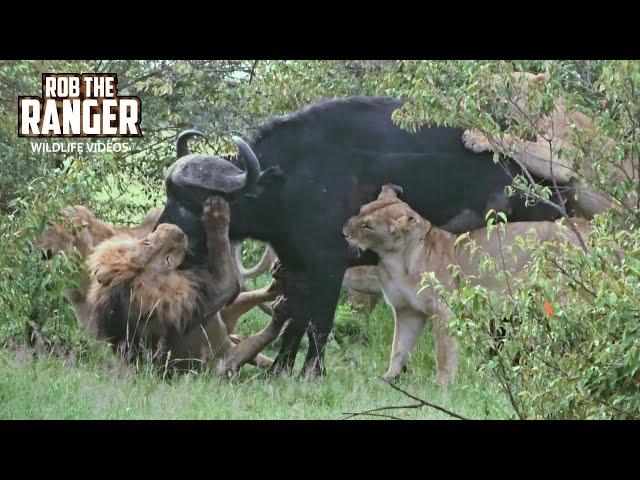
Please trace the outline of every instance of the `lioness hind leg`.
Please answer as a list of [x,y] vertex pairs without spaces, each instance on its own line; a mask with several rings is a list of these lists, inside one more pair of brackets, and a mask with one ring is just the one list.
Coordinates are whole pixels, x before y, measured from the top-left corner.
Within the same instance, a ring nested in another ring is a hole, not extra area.
[[426,317],[423,313],[408,309],[399,309],[395,311],[395,324],[394,337],[388,371],[382,377],[388,380],[392,380],[398,377],[402,373],[411,354],[415,348],[422,334],[426,321]]
[[[273,363],[272,359],[260,353],[248,362],[249,363],[260,368],[270,368]],[[229,337],[232,342],[237,346],[242,340],[237,334],[233,334],[229,336]]]
[[237,373],[241,366],[248,362],[257,356],[261,350],[276,339],[287,321],[291,318],[291,316],[284,296],[280,296],[273,304],[273,316],[271,322],[261,331],[253,335],[242,341],[230,351],[222,367],[223,372],[228,372]]
[[274,301],[281,292],[281,287],[277,281],[273,281],[271,284],[260,289],[251,291],[240,292],[236,299],[229,305],[223,309],[220,313],[229,333],[234,332],[239,318],[245,313],[261,303],[270,301]]

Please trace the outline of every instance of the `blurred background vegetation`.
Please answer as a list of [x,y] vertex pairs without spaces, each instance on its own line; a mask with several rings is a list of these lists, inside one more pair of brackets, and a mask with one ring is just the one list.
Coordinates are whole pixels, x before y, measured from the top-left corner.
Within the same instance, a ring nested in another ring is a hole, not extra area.
[[[640,106],[637,95],[640,90],[640,63],[627,61],[227,61],[0,61],[0,244],[0,343],[6,347],[37,348],[50,354],[88,358],[95,354],[91,340],[79,331],[62,292],[74,282],[75,259],[57,258],[54,269],[48,269],[31,250],[35,238],[65,205],[84,204],[101,219],[123,225],[136,223],[149,210],[164,203],[163,173],[175,158],[175,137],[183,129],[196,128],[206,133],[206,140],[191,141],[191,149],[214,153],[233,152],[232,133],[250,138],[254,129],[271,116],[285,114],[322,99],[358,95],[393,96],[411,101],[393,117],[403,128],[414,129],[427,124],[443,124],[489,132],[530,133],[532,126],[525,121],[505,121],[508,109],[497,98],[514,98],[506,79],[512,71],[549,72],[550,79],[526,99],[540,116],[550,113],[557,98],[564,98],[569,109],[583,112],[593,118],[599,136],[615,140],[617,148],[604,152],[585,147],[567,153],[576,164],[589,160],[598,174],[588,180],[624,205],[600,219],[586,260],[574,251],[565,271],[574,278],[567,285],[583,285],[596,295],[579,295],[570,289],[570,305],[556,308],[552,323],[540,306],[565,285],[549,260],[537,259],[535,285],[522,293],[527,308],[509,312],[515,320],[503,340],[511,345],[496,357],[494,345],[483,336],[491,316],[490,308],[467,310],[481,292],[468,292],[456,312],[458,317],[452,325],[488,373],[498,375],[502,392],[511,398],[509,416],[528,418],[636,418],[640,416],[639,262],[638,205],[626,202],[640,191]],[[143,138],[130,140],[131,150],[125,153],[35,153],[31,149],[32,140],[17,138],[17,96],[40,94],[42,72],[116,72],[120,94],[141,96]],[[350,307],[342,303],[337,314],[336,340],[356,338],[350,349],[371,343],[371,332],[354,321]],[[626,182],[611,182],[606,166],[631,157],[637,172]],[[536,355],[527,350],[535,328],[545,325],[544,335],[535,329]],[[624,245],[622,261],[611,246],[612,238]],[[545,197],[549,192],[524,182],[532,194]],[[252,243],[245,250],[255,261],[260,249]],[[387,355],[389,342],[374,347]],[[526,360],[514,364],[513,355]]]

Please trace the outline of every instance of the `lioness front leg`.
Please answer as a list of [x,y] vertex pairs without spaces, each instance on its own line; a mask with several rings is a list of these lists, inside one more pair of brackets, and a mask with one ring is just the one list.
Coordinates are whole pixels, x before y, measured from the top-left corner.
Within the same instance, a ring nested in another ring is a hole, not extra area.
[[445,326],[443,326],[440,320],[435,320],[432,329],[435,341],[436,366],[437,370],[436,379],[436,384],[442,386],[448,384],[454,377],[457,369],[458,359],[458,349],[455,339],[450,335]]
[[426,321],[426,316],[421,312],[406,308],[394,310],[395,324],[394,337],[388,371],[382,376],[387,380],[395,380],[404,370],[407,362],[422,334]]
[[208,262],[208,270],[212,277],[212,283],[208,286],[212,291],[216,301],[217,310],[229,304],[238,294],[240,285],[236,276],[236,270],[228,234],[230,216],[228,204],[225,199],[219,196],[213,196],[206,199],[203,205],[203,221],[207,238]]
[[261,331],[253,335],[242,341],[231,350],[223,366],[223,371],[230,371],[236,374],[241,366],[248,362],[257,356],[267,345],[276,340],[286,322],[291,318],[286,299],[284,296],[280,296],[273,304],[273,314],[271,322]]
[[435,381],[438,386],[444,386],[452,381],[456,373],[458,362],[458,350],[456,341],[446,328],[447,322],[453,317],[453,312],[443,303],[438,299],[434,297],[425,299],[426,312],[431,319],[432,323],[432,330],[434,337],[435,343],[436,377]]

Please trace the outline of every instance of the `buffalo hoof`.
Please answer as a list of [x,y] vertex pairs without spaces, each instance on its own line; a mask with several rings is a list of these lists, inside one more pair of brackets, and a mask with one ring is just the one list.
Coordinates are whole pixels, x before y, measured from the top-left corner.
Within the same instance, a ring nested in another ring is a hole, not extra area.
[[300,374],[300,379],[305,380],[313,380],[318,379],[326,375],[326,371],[322,362],[320,359],[315,359],[304,366]]
[[291,356],[286,356],[286,358],[280,353],[276,359],[268,370],[267,373],[272,376],[290,375],[293,371],[295,360],[295,355]]

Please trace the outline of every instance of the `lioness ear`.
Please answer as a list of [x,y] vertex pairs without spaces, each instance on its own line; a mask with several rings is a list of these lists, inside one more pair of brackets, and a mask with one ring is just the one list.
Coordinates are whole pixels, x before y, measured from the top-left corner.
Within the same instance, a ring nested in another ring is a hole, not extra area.
[[533,78],[533,83],[542,83],[548,81],[549,77],[549,76],[548,72],[542,72],[544,73],[535,74]]
[[385,186],[387,186],[393,190],[398,198],[401,198],[403,194],[403,188],[400,186],[390,183]]
[[387,184],[381,187],[381,191],[378,197],[379,200],[387,199],[398,198],[398,188],[401,195],[401,188],[391,184]]

